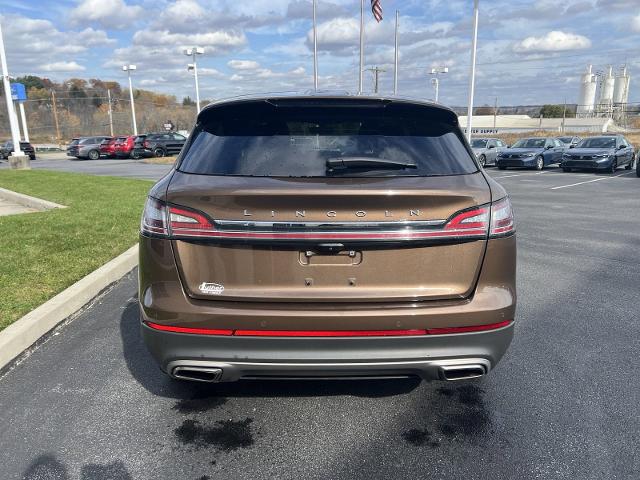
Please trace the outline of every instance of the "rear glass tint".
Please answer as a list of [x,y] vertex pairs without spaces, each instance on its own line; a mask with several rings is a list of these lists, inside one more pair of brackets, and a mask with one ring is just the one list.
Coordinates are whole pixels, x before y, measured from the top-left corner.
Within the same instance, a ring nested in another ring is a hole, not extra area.
[[[211,109],[202,115],[179,166],[180,171],[197,174],[284,177],[325,177],[332,176],[349,177],[430,176],[465,174],[477,171],[477,167],[465,146],[454,113],[437,108],[410,104],[360,103],[351,105],[292,105],[278,106],[262,101],[223,106]],[[330,169],[328,163],[337,159],[352,161],[350,168]],[[384,162],[394,162],[408,165],[410,167],[385,166]],[[353,160],[361,160],[357,166]]]

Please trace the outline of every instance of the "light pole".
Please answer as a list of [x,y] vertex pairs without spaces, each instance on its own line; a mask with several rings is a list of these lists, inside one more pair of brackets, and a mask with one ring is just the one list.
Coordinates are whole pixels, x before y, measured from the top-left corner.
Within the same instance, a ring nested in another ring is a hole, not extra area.
[[136,118],[135,113],[135,107],[133,93],[131,75],[131,71],[135,71],[137,69],[136,65],[124,65],[122,68],[123,71],[127,72],[128,76],[129,90],[130,94],[130,98],[132,117],[133,131],[134,135],[138,135]]
[[11,155],[17,157],[23,157],[24,155],[20,147],[20,136],[17,118],[13,103],[10,83],[7,64],[1,25],[0,26],[0,61],[2,69],[2,78],[7,106],[8,114],[13,145],[13,151]]
[[448,67],[436,67],[431,69],[430,75],[432,75],[431,83],[434,85],[435,93],[434,101],[438,104],[439,98],[439,80],[438,75],[448,73]]
[[469,98],[467,118],[467,141],[471,140],[472,119],[473,113],[474,94],[475,82],[476,60],[477,44],[478,28],[479,6],[479,0],[474,0],[473,25],[472,47],[471,54],[470,87],[469,85]]
[[184,54],[192,57],[193,63],[188,65],[188,70],[193,69],[195,78],[196,100],[197,111],[199,114],[200,108],[199,86],[198,79],[198,72],[197,67],[196,56],[204,53],[204,47],[195,47],[188,48],[184,50]]

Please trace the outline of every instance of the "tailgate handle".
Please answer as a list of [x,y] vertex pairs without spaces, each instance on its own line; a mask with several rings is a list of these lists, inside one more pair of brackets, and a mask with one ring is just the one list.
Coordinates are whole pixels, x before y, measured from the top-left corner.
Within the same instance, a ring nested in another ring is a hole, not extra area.
[[320,254],[328,254],[326,253],[333,254],[338,253],[345,250],[344,244],[338,243],[322,243],[314,246],[314,250],[307,250],[305,254],[309,257]]

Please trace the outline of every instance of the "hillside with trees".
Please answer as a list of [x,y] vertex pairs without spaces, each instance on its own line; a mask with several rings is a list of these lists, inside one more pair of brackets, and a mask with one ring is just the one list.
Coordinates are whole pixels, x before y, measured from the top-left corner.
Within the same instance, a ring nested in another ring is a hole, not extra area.
[[[44,143],[67,143],[72,137],[90,135],[109,135],[111,131],[109,113],[109,96],[111,101],[113,132],[116,135],[132,134],[131,108],[128,89],[122,87],[118,82],[92,79],[71,78],[59,83],[46,78],[29,75],[11,80],[22,83],[26,86],[28,99],[25,103],[25,108],[30,139],[35,142]],[[175,96],[133,88],[138,132],[163,131],[163,125],[168,121],[174,124],[176,130],[187,130],[191,128],[195,120],[196,111],[194,102],[188,97],[178,103]],[[6,108],[0,108],[0,139],[10,138],[9,123]],[[0,97],[4,97],[4,92],[0,90]]]

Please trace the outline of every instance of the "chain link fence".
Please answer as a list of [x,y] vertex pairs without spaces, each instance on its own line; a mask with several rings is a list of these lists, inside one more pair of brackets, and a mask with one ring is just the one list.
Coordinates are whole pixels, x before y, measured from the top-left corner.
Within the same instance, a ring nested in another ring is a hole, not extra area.
[[[24,102],[24,106],[30,142],[39,144],[66,145],[73,137],[100,135],[133,135],[131,108],[128,92],[119,92],[110,96],[108,94],[74,97],[65,92],[49,91],[48,95],[30,99]],[[190,130],[195,122],[196,114],[196,105],[184,105],[168,101],[159,101],[142,97],[134,98],[138,133],[164,131],[165,123],[172,123],[174,130]],[[11,137],[7,108],[0,108],[0,141]],[[22,138],[24,136],[22,123],[19,119]],[[20,116],[17,107],[16,112]]]

